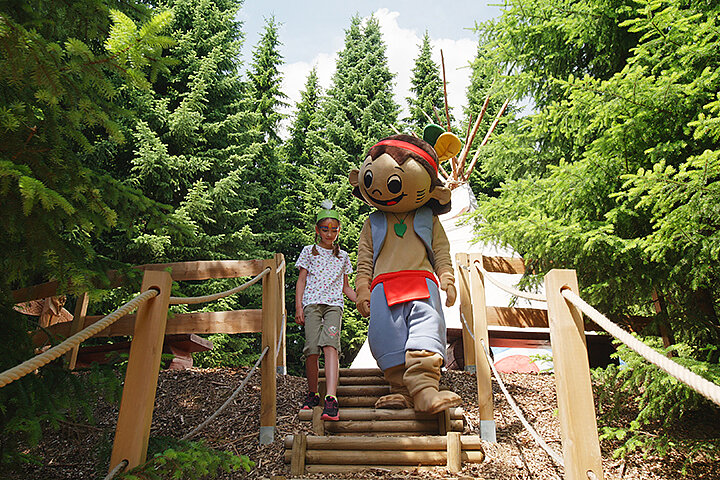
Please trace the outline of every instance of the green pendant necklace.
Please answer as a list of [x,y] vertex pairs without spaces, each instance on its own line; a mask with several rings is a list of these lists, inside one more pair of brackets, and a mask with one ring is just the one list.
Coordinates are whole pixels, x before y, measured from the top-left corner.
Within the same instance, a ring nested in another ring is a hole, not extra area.
[[397,236],[401,238],[402,238],[407,230],[407,225],[404,223],[410,213],[409,211],[401,221],[394,212],[391,212],[398,222],[394,226],[394,230]]

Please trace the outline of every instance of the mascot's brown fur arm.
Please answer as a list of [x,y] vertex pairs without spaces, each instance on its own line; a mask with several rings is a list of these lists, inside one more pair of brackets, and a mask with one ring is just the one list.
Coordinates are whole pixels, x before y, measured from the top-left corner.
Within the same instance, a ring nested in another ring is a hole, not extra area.
[[447,296],[446,305],[451,306],[455,303],[456,297],[455,280],[453,267],[450,254],[450,245],[445,231],[437,216],[433,216],[433,239],[432,246],[435,258],[435,271],[440,281],[440,288],[446,292]]
[[356,290],[357,295],[356,306],[363,317],[368,317],[370,313],[369,309],[370,299],[370,287],[373,276],[373,246],[370,223],[369,219],[366,219],[361,231],[358,243]]

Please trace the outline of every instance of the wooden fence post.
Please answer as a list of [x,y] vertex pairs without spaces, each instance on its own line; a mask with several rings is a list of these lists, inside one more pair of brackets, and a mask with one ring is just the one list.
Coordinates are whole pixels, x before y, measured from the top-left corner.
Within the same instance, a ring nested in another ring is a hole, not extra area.
[[565,480],[588,480],[588,472],[593,472],[598,479],[603,480],[602,466],[593,396],[582,314],[578,309],[564,299],[561,293],[561,289],[568,288],[577,294],[578,286],[575,271],[553,269],[545,275],[545,290],[547,297],[549,325],[559,411],[558,415],[561,427],[563,454],[565,465]]
[[[71,336],[82,330],[87,312],[89,301],[89,292],[84,292],[77,297],[73,318],[70,328],[69,336]],[[65,361],[69,370],[74,370],[75,368],[79,351],[79,344],[65,354]]]
[[475,261],[483,262],[483,254],[470,254],[468,264],[470,268],[471,294],[473,301],[474,336],[476,360],[476,372],[479,410],[480,434],[481,438],[487,441],[496,442],[496,427],[494,419],[494,405],[492,389],[492,376],[491,369],[480,340],[482,340],[489,353],[490,349],[487,315],[486,296],[483,276],[476,266]]
[[261,352],[268,346],[268,350],[261,364],[261,404],[259,441],[262,446],[274,442],[274,435],[276,424],[277,396],[277,387],[276,380],[277,364],[276,349],[277,345],[278,319],[280,311],[279,298],[279,284],[276,272],[278,265],[277,261],[274,257],[263,261],[263,269],[270,268],[270,272],[263,278],[262,317],[262,335]]
[[462,469],[462,457],[461,436],[461,432],[448,432],[446,436],[447,468],[450,473],[459,473]]
[[172,279],[167,271],[149,271],[144,272],[141,293],[151,289],[160,290],[158,295],[144,303],[138,308],[136,318],[114,441],[110,464],[110,470],[124,460],[128,461],[127,470],[145,462],[161,359]]
[[[473,311],[470,286],[469,258],[467,253],[459,253],[455,255],[458,275],[458,298],[460,302],[459,309],[465,321],[461,319],[463,347],[464,371],[472,372],[476,372],[476,366],[475,343],[467,329],[474,333]],[[467,328],[465,328],[465,323],[467,323]]]

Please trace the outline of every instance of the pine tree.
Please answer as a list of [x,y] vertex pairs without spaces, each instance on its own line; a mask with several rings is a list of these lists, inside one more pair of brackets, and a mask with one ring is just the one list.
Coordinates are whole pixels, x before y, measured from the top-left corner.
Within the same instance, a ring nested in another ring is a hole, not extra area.
[[244,187],[252,195],[248,206],[256,211],[250,223],[253,231],[258,235],[259,241],[266,254],[280,251],[283,231],[289,228],[285,213],[279,208],[286,194],[286,185],[282,176],[283,170],[279,156],[280,139],[279,128],[283,116],[279,110],[286,105],[284,101],[286,97],[281,91],[282,76],[279,68],[282,63],[282,57],[279,52],[278,26],[273,17],[266,21],[264,33],[253,51],[253,59],[248,76],[248,92],[243,104],[252,113],[249,134],[250,141],[242,157],[248,166],[243,173]]
[[325,138],[334,150],[326,166],[329,175],[346,175],[350,168],[372,143],[378,139],[393,133],[390,127],[396,125],[399,108],[394,101],[392,93],[392,83],[393,75],[388,69],[384,44],[377,19],[371,16],[364,28],[358,16],[352,18],[350,27],[346,33],[344,49],[339,52],[336,68],[323,110],[323,118],[327,123]]
[[[134,141],[119,156],[115,173],[166,205],[181,228],[170,229],[148,223],[142,218],[137,219],[132,242],[122,238],[108,243],[108,251],[129,263],[136,263],[224,258],[252,257],[253,237],[247,226],[250,215],[246,207],[249,195],[241,189],[243,165],[240,157],[248,116],[242,109],[243,90],[238,71],[238,60],[242,36],[239,23],[235,19],[240,3],[234,0],[210,3],[200,0],[178,0],[167,2],[176,14],[173,29],[176,43],[171,52],[176,62],[167,75],[162,75],[153,91],[143,96],[128,97],[128,103],[137,113],[138,120],[128,128]],[[126,165],[131,166],[129,177]]]
[[432,53],[429,34],[426,29],[419,54],[415,61],[415,65],[412,71],[411,86],[410,90],[414,95],[406,98],[409,108],[410,116],[404,120],[410,130],[421,136],[424,128],[429,122],[428,117],[434,118],[434,110],[441,114],[444,110],[444,91],[439,66],[430,58]]

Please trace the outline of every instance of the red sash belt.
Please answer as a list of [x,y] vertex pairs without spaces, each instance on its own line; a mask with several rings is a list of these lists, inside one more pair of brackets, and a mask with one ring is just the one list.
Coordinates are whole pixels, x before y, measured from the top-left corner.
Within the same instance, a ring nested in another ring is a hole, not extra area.
[[404,271],[392,272],[379,275],[372,280],[371,287],[371,292],[377,284],[382,282],[388,306],[391,306],[413,300],[426,299],[430,297],[426,279],[431,279],[437,286],[438,282],[433,272],[422,270],[406,270]]

